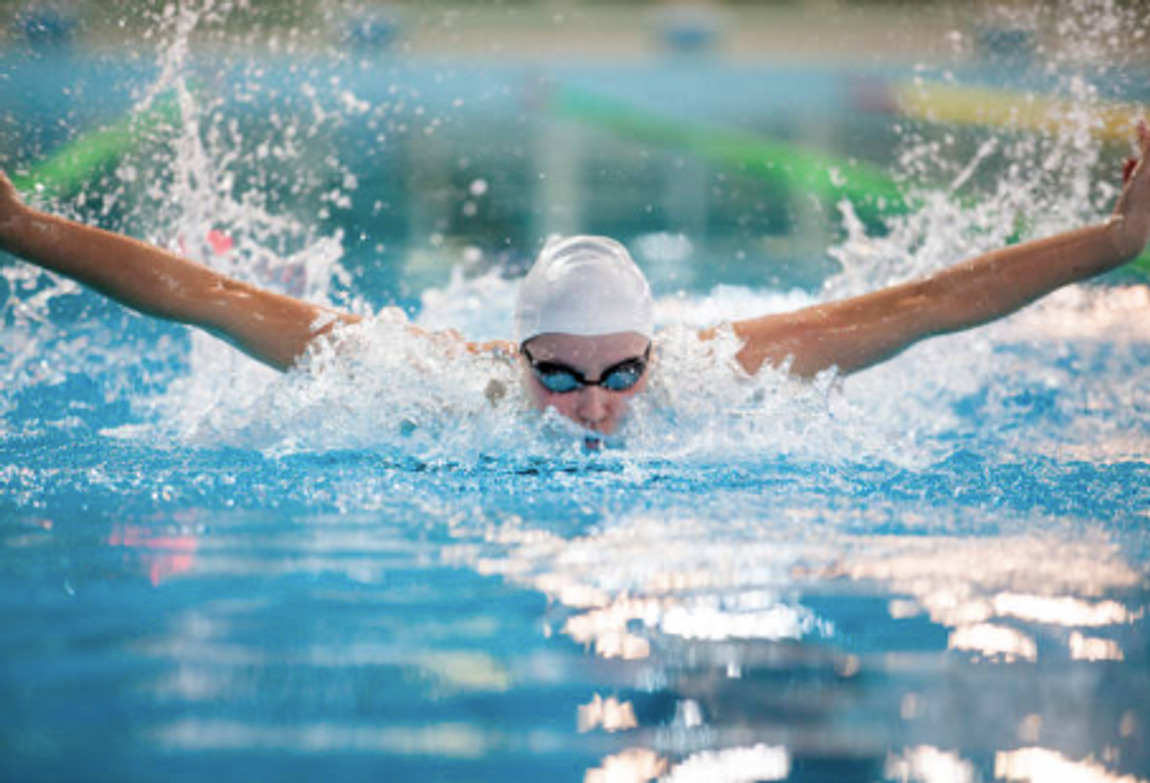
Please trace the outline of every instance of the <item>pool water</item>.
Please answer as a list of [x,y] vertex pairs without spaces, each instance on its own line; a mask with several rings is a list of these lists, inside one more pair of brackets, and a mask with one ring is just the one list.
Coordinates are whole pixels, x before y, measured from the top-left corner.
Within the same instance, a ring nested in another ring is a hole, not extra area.
[[[285,780],[860,781],[1150,781],[1150,288],[1130,278],[1064,290],[1012,318],[968,334],[934,340],[860,376],[801,383],[778,371],[743,380],[729,370],[734,343],[699,344],[692,327],[860,292],[1000,245],[1018,230],[1017,204],[1036,204],[1023,223],[1036,236],[1100,215],[1118,151],[1079,135],[1036,139],[1003,131],[953,142],[929,129],[906,132],[886,167],[947,182],[984,160],[978,201],[932,184],[914,210],[879,229],[844,205],[830,213],[832,257],[770,279],[737,251],[762,225],[669,231],[668,214],[616,225],[655,264],[661,334],[651,391],[607,449],[592,452],[561,420],[528,412],[513,368],[492,360],[431,352],[402,328],[405,317],[483,338],[506,336],[517,271],[533,248],[445,227],[423,214],[427,192],[401,207],[404,236],[385,206],[375,229],[362,222],[374,203],[405,196],[347,187],[351,211],[306,217],[303,197],[278,181],[255,183],[260,133],[282,140],[314,127],[322,149],[291,153],[315,185],[373,171],[361,147],[333,145],[365,115],[350,77],[319,97],[346,107],[336,120],[308,111],[269,131],[176,70],[140,74],[144,96],[168,79],[193,119],[154,139],[93,192],[52,205],[90,220],[119,222],[238,276],[377,314],[286,376],[271,373],[208,337],[144,320],[20,264],[7,264],[0,378],[0,778],[16,780]],[[469,170],[463,185],[489,222],[529,236],[536,219],[484,201],[498,176]],[[791,249],[824,236],[825,225],[804,238],[753,245],[786,269]],[[247,69],[239,84],[291,85],[291,75]],[[193,238],[226,230],[232,251]],[[494,405],[484,393],[494,378],[506,393]],[[149,166],[166,187],[149,191]]]

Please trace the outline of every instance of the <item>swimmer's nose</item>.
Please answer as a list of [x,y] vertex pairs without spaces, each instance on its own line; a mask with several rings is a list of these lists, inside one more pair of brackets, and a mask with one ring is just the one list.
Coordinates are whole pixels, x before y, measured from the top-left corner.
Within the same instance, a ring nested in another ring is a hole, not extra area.
[[579,392],[580,396],[577,412],[585,424],[593,428],[607,418],[609,413],[606,397],[606,392],[601,388],[594,386],[588,386]]

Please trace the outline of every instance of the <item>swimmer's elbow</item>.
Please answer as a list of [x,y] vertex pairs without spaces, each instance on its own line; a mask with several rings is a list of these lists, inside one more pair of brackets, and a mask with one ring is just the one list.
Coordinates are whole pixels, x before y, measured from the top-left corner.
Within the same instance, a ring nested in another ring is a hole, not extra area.
[[896,330],[901,332],[910,343],[923,339],[948,333],[953,330],[959,315],[956,311],[957,301],[952,292],[936,278],[929,278],[925,280],[909,282],[904,286],[896,306],[890,315],[896,325]]
[[277,370],[286,371],[297,365],[314,341],[328,335],[339,323],[352,322],[353,318],[288,297],[265,291],[236,281],[225,280],[207,290],[187,322],[220,338],[257,360]]

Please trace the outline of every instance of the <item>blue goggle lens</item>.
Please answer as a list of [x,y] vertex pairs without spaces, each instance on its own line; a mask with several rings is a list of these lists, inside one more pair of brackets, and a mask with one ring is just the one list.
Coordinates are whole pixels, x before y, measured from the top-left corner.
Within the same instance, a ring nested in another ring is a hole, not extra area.
[[640,379],[645,366],[636,363],[615,369],[606,375],[600,382],[603,387],[611,391],[625,391],[636,385]]
[[536,369],[535,373],[540,382],[550,393],[567,393],[575,391],[584,385],[570,372],[563,370],[544,370]]

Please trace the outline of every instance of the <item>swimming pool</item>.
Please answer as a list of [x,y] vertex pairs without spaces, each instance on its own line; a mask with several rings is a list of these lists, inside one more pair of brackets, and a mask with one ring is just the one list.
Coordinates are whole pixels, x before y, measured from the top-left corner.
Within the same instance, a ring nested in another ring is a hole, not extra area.
[[[1150,290],[1139,282],[1067,290],[1003,323],[919,346],[888,365],[850,379],[800,384],[777,372],[745,384],[720,373],[728,354],[707,351],[675,325],[792,307],[952,262],[1017,230],[1008,207],[1028,199],[1035,233],[1088,214],[1106,196],[1095,175],[1114,156],[1094,142],[996,135],[906,137],[885,165],[961,176],[971,160],[986,160],[979,204],[932,189],[918,210],[881,233],[852,222],[830,239],[844,271],[818,290],[830,262],[800,267],[789,255],[824,232],[792,212],[772,240],[773,213],[749,183],[685,160],[683,173],[726,195],[700,205],[683,181],[647,215],[643,199],[619,207],[615,224],[584,210],[582,219],[647,249],[666,332],[652,402],[637,409],[618,448],[590,454],[556,421],[520,417],[512,375],[508,403],[493,410],[482,393],[496,366],[423,356],[387,313],[364,328],[350,355],[318,357],[311,370],[277,377],[206,337],[147,321],[8,264],[0,409],[1,771],[9,779],[194,780],[213,778],[447,780],[1150,781]],[[447,191],[387,190],[358,137],[383,101],[349,76],[263,126],[236,107],[255,85],[288,91],[294,77],[257,61],[213,84],[200,61],[196,120],[157,137],[85,205],[158,240],[260,281],[371,309],[398,303],[423,322],[486,338],[506,332],[516,267],[548,220],[501,191],[521,185],[530,161],[505,179],[472,150]],[[672,165],[680,154],[587,136],[597,185]],[[519,160],[518,147],[539,141],[543,161],[572,136],[511,135],[498,160]],[[1011,169],[1039,152],[1053,165],[1039,173]],[[299,192],[280,181],[285,160],[299,162]],[[197,239],[211,229],[227,233],[230,251]],[[863,124],[858,132],[878,145],[892,132]],[[318,146],[286,147],[312,127]],[[412,161],[398,157],[382,169],[394,178]],[[337,217],[306,215],[308,197]],[[449,141],[438,162],[462,157]]]

